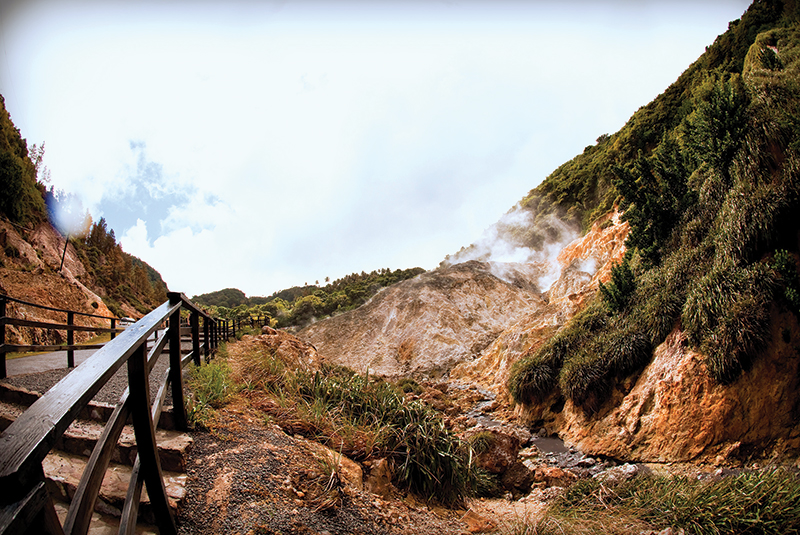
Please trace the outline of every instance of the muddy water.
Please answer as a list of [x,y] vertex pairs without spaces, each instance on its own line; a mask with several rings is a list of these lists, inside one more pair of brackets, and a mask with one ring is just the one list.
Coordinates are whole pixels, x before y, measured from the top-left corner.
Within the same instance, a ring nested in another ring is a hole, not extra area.
[[544,453],[555,453],[559,454],[564,453],[570,453],[569,449],[559,437],[543,437],[533,436],[530,442],[540,451]]

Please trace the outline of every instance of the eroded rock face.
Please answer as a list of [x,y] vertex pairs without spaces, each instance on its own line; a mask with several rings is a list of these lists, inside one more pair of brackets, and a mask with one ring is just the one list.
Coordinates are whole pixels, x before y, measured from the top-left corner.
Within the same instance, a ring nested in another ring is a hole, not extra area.
[[358,309],[316,323],[300,331],[297,336],[311,343],[329,360],[346,365],[360,372],[367,371],[392,378],[409,376],[437,378],[447,373],[458,363],[478,358],[484,349],[519,318],[544,306],[545,302],[536,286],[536,280],[546,267],[533,265],[508,266],[505,281],[494,274],[490,263],[471,261],[430,272],[387,288]]
[[701,354],[689,349],[680,330],[676,329],[656,350],[652,361],[631,385],[621,385],[597,414],[588,415],[568,401],[562,404],[545,403],[520,410],[520,414],[527,420],[544,426],[587,454],[600,454],[626,460],[648,462],[707,461],[722,464],[746,459],[750,454],[776,453],[800,449],[800,401],[797,394],[800,384],[800,362],[797,318],[788,313],[773,311],[772,344],[753,364],[753,368],[731,385],[718,385],[709,377]]
[[621,261],[625,251],[624,242],[629,230],[629,224],[620,221],[620,214],[616,212],[597,222],[585,236],[567,245],[558,256],[558,261],[561,266],[561,275],[543,296],[545,304],[519,317],[515,323],[499,335],[478,359],[461,363],[451,371],[451,378],[476,383],[494,392],[508,402],[506,384],[511,366],[519,359],[535,351],[579,310],[597,291],[600,282],[608,282],[613,265]]
[[503,395],[510,365],[528,352],[534,350],[561,325],[569,319],[588,298],[596,292],[599,281],[609,279],[612,265],[622,258],[628,225],[619,221],[619,214],[615,213],[597,223],[586,236],[571,243],[559,254],[560,276],[545,293],[540,285],[551,275],[552,267],[544,262],[521,264],[470,261],[431,271],[388,288],[358,309],[316,323],[300,331],[297,336],[311,343],[328,359],[363,372],[367,370],[391,378],[411,376],[438,378],[449,374],[451,378],[476,383]]
[[[0,267],[0,292],[19,299],[45,306],[109,317],[114,316],[99,296],[84,285],[77,277],[85,275],[85,269],[71,245],[67,247],[62,271],[57,272],[60,266],[65,240],[49,223],[42,223],[32,230],[28,230],[27,241],[20,234],[22,230],[5,221],[0,221],[0,248],[4,267]],[[23,344],[47,344],[66,342],[66,333],[36,328],[32,329],[7,326],[7,342]],[[65,323],[66,318],[64,313],[13,303],[8,304],[9,316],[44,322]],[[76,324],[99,327],[110,327],[109,321],[85,316],[75,316]],[[75,342],[81,342],[91,337],[93,333],[75,332]],[[16,265],[14,270],[7,266]],[[18,269],[21,265],[27,269]]]

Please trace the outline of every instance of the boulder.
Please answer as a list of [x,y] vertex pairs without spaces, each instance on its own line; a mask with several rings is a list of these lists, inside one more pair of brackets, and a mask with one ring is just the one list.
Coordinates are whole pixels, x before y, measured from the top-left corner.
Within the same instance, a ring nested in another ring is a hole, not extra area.
[[515,462],[502,474],[501,481],[504,488],[515,494],[524,494],[529,492],[535,480],[535,473],[521,462]]
[[391,483],[391,477],[392,475],[391,468],[387,459],[379,459],[374,461],[367,462],[363,463],[368,470],[364,478],[364,488],[370,492],[385,498],[389,497],[392,488]]
[[473,430],[467,433],[467,438],[481,436],[474,440],[479,440],[485,443],[486,449],[477,456],[475,461],[477,466],[493,474],[503,474],[516,462],[520,448],[520,442],[519,438],[513,435],[493,430],[485,430],[475,431]]

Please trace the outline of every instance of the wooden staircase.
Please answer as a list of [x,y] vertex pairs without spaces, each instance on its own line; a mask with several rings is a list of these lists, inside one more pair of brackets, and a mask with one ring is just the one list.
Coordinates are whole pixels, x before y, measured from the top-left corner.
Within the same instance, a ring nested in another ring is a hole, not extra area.
[[[64,522],[71,499],[74,495],[89,458],[114,407],[103,403],[91,402],[68,428],[42,462],[49,494],[53,497],[60,522]],[[126,425],[116,445],[96,503],[90,533],[97,535],[108,533],[117,533],[119,522],[137,452],[134,430],[131,425]],[[173,429],[172,407],[164,407],[156,434],[156,441],[170,508],[176,517],[184,499],[186,480],[186,456],[192,444],[192,438],[187,434]],[[39,398],[41,394],[0,382],[0,432],[6,429],[16,418]],[[137,533],[158,533],[149,499],[145,490],[142,495]]]

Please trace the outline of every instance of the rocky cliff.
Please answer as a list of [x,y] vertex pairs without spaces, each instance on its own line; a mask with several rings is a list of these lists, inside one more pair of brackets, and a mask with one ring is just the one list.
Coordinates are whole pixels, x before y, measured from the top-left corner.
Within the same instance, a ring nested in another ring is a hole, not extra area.
[[[63,268],[59,272],[65,239],[48,223],[44,222],[31,229],[16,225],[4,220],[0,220],[0,292],[6,295],[37,304],[54,308],[68,309],[88,314],[114,316],[103,302],[102,298],[84,284],[81,279],[86,274],[86,270],[71,244],[67,246]],[[40,329],[22,329],[7,325],[7,341],[11,343],[32,344],[60,343],[66,341],[58,331],[44,331]],[[11,302],[8,307],[11,316],[37,321],[62,323],[66,321],[65,314],[22,305]],[[105,327],[109,326],[109,321],[79,316],[75,318],[77,324]],[[89,337],[89,333],[75,332],[75,339],[79,342]]]
[[704,461],[719,464],[735,463],[755,457],[797,453],[800,449],[800,402],[797,395],[800,383],[800,330],[795,315],[775,309],[772,313],[773,341],[764,355],[756,361],[749,373],[730,385],[721,385],[712,380],[699,353],[688,348],[683,334],[677,327],[656,350],[652,362],[636,377],[632,377],[618,386],[598,413],[588,414],[568,400],[553,396],[541,403],[517,408],[524,421],[537,428],[543,427],[588,454],[598,454],[619,459],[648,462]]

